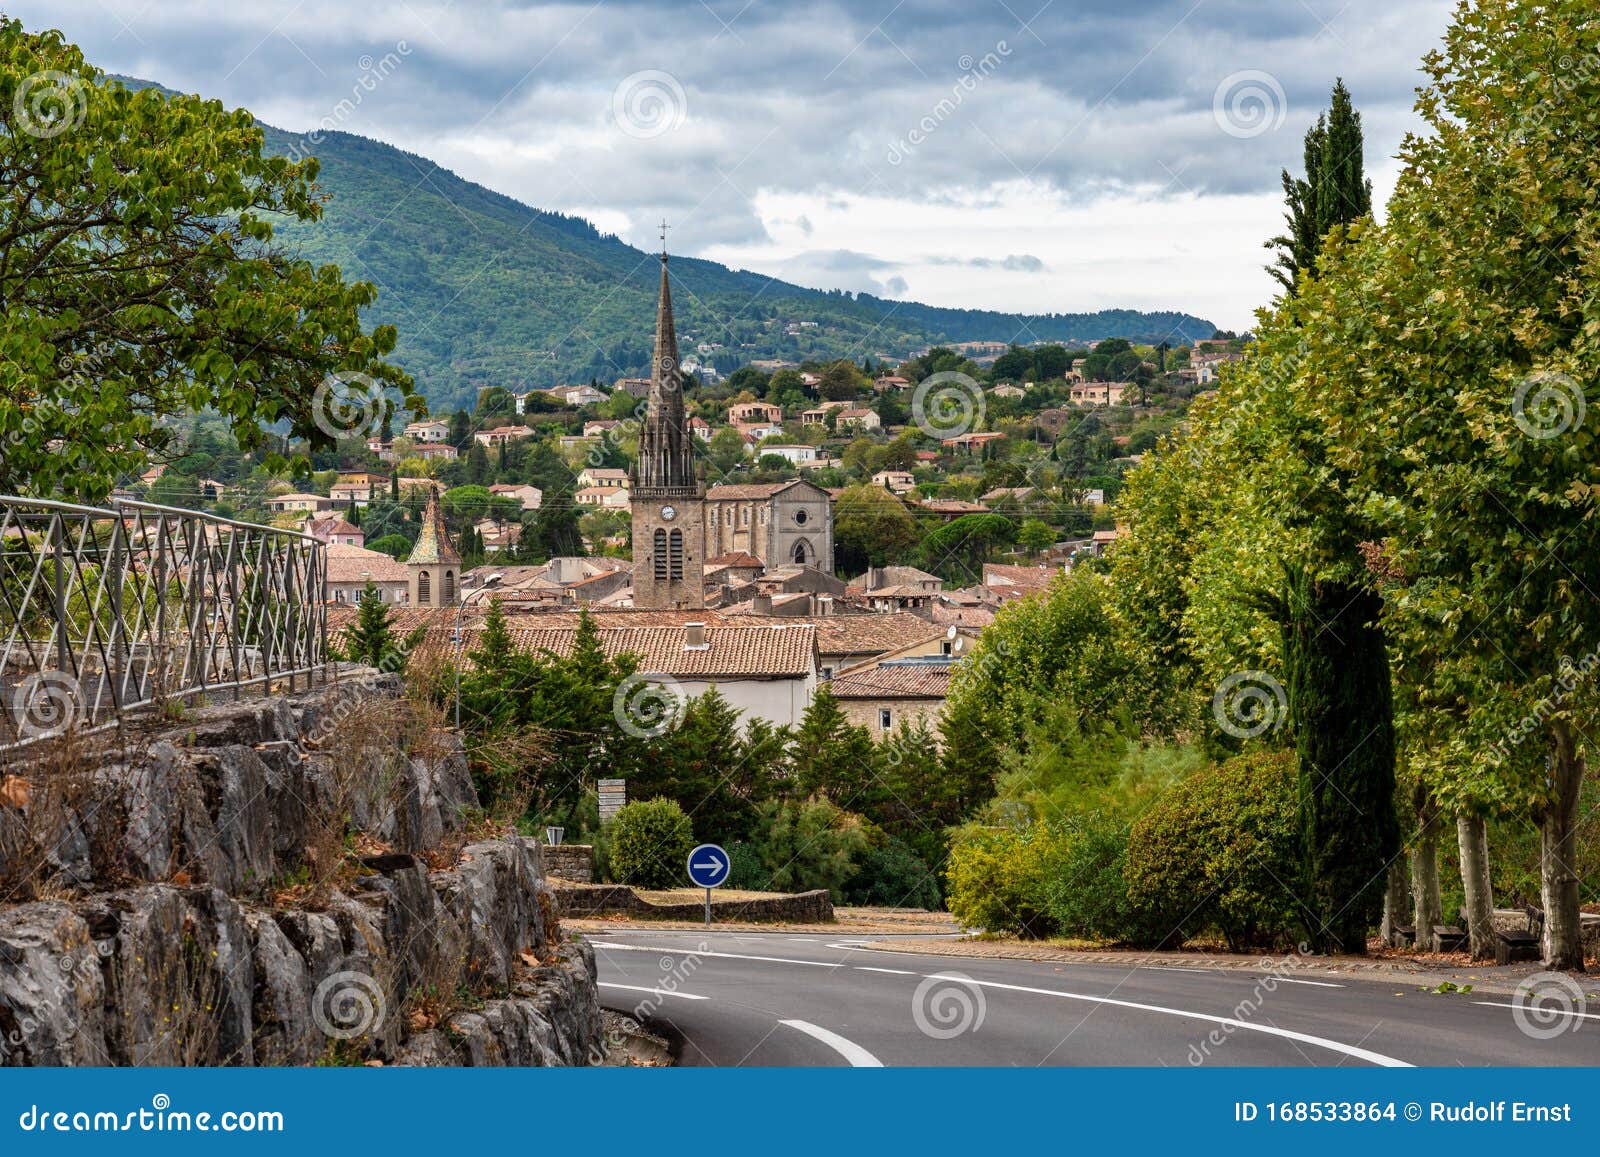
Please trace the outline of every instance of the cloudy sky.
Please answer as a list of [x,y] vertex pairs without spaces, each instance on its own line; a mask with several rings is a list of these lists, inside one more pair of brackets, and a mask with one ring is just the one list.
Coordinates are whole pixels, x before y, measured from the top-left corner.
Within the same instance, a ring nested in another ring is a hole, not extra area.
[[1271,291],[1261,242],[1279,227],[1279,169],[1298,165],[1301,136],[1342,74],[1364,115],[1368,164],[1380,202],[1393,185],[1395,148],[1417,124],[1411,109],[1421,55],[1437,43],[1449,17],[1447,0],[722,0],[554,4],[493,0],[12,0],[7,9],[31,28],[58,27],[100,67],[225,100],[289,130],[335,127],[385,140],[534,206],[580,214],[636,244],[654,244],[656,220],[670,219],[672,248],[819,287],[865,290],[939,304],[1035,312],[1116,306],[1184,309],[1242,329]]

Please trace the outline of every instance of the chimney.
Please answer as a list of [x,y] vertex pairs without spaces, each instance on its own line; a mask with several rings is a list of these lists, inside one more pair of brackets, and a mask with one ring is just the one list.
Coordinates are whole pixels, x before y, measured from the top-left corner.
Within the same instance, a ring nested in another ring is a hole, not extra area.
[[816,613],[820,616],[828,616],[834,613],[833,603],[834,601],[832,596],[827,594],[821,594],[816,597]]
[[755,596],[753,603],[753,613],[763,615],[770,615],[772,611],[772,599],[770,593],[763,593]]
[[704,650],[709,648],[706,639],[704,622],[690,622],[685,624],[685,650]]

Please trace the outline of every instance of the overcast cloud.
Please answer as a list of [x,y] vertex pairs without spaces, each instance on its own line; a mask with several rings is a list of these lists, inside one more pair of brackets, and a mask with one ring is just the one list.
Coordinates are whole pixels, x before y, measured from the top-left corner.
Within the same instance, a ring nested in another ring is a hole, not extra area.
[[920,0],[861,2],[518,3],[507,0],[253,0],[249,4],[170,0],[15,0],[8,8],[31,28],[58,27],[100,66],[248,107],[266,121],[300,132],[324,125],[380,138],[540,208],[579,213],[636,244],[654,244],[654,221],[670,219],[672,248],[819,287],[855,289],[949,305],[1043,312],[1117,306],[1184,309],[1239,328],[1271,293],[1261,242],[1279,228],[1279,169],[1299,166],[1300,138],[1341,74],[1361,107],[1378,198],[1393,185],[1395,148],[1416,122],[1411,108],[1421,55],[1437,42],[1449,16],[1446,0],[1086,0]]

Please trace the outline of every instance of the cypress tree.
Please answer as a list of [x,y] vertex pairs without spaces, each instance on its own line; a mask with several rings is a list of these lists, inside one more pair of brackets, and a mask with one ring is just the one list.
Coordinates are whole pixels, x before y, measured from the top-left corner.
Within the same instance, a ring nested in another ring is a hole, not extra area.
[[1303,570],[1290,575],[1280,613],[1290,715],[1298,759],[1299,815],[1304,854],[1302,887],[1312,943],[1332,951],[1364,954],[1367,931],[1382,913],[1388,865],[1399,852],[1400,837],[1395,808],[1395,747],[1389,667],[1384,637],[1377,621],[1383,607],[1380,596],[1365,587],[1335,580],[1316,580]]
[[1266,242],[1266,248],[1278,250],[1277,262],[1267,268],[1289,294],[1294,294],[1296,277],[1301,270],[1314,271],[1317,253],[1329,232],[1371,212],[1371,185],[1364,175],[1364,140],[1359,115],[1341,78],[1333,88],[1329,110],[1319,116],[1304,138],[1304,177],[1294,178],[1286,169],[1282,174],[1288,232]]

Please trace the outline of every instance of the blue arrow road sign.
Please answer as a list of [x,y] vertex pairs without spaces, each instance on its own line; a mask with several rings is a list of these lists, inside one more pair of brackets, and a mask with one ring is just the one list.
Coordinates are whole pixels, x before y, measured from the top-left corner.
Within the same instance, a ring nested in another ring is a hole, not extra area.
[[723,848],[714,844],[702,844],[693,849],[688,858],[687,865],[690,880],[694,885],[708,889],[718,887],[726,882],[730,861],[729,856]]

